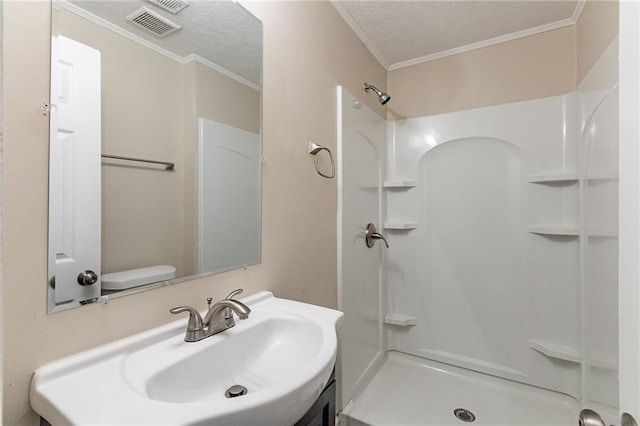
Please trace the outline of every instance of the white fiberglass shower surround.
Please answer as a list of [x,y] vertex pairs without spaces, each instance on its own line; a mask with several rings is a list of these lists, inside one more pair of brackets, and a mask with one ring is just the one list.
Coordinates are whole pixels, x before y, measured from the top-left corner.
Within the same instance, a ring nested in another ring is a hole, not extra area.
[[[618,398],[618,137],[617,40],[604,53],[575,92],[564,95],[398,121],[385,121],[345,90],[338,87],[338,184],[339,188],[338,255],[339,308],[345,312],[338,365],[342,425],[458,425],[472,420],[479,425],[576,425],[581,408],[596,409],[608,424],[617,424]],[[366,223],[373,223],[386,237],[391,248],[378,244],[368,249],[363,241]]]

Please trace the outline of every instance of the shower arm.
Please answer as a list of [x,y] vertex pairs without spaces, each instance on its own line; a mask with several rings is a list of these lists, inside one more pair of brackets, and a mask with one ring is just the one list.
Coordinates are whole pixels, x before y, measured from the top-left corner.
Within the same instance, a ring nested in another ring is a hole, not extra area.
[[376,95],[380,96],[382,95],[382,91],[381,91],[374,86],[365,82],[364,87],[365,85],[365,92],[368,92],[368,90],[373,90],[376,94]]

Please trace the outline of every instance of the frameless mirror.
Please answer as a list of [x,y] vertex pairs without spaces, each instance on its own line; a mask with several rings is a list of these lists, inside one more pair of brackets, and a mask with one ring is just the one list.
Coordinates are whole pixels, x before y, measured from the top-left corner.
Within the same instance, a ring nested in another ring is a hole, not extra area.
[[261,259],[261,142],[260,137],[262,46],[262,23],[234,1],[154,0],[92,1],[54,1],[52,17],[52,67],[51,71],[48,312],[55,312],[110,298],[259,263]]

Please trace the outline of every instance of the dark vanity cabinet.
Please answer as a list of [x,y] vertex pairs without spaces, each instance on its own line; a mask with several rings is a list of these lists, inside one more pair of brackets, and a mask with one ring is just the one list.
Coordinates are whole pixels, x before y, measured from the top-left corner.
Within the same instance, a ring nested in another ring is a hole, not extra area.
[[328,384],[314,404],[309,410],[294,426],[334,426],[335,422],[336,410],[335,406],[336,398],[336,383],[334,374],[332,374]]

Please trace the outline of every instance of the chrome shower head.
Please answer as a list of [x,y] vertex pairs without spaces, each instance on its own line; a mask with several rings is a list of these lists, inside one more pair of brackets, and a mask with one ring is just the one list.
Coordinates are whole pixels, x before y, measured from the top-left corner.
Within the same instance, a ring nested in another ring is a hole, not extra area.
[[365,86],[365,92],[368,92],[369,90],[373,90],[379,98],[379,102],[383,105],[385,105],[391,98],[389,94],[381,91],[374,86],[369,84],[365,82],[364,84]]

